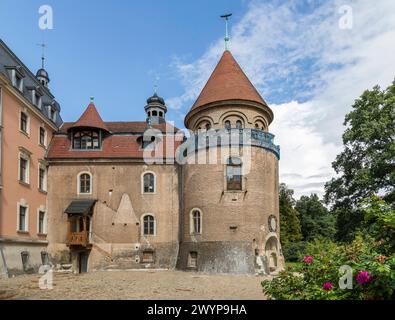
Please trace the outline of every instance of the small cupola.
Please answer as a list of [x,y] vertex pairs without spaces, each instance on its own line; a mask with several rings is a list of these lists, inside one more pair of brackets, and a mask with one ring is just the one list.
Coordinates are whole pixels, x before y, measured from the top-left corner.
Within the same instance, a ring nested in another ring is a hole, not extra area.
[[42,63],[41,68],[37,71],[36,75],[36,79],[40,82],[40,84],[46,87],[48,87],[48,85],[50,81],[48,73],[45,69],[45,59],[44,50],[46,47],[46,45],[44,44],[40,44],[40,45],[42,48],[42,58],[41,56]]
[[42,85],[46,87],[48,87],[48,85],[50,81],[48,73],[44,68],[42,68],[38,70],[36,74],[36,78],[40,83]]
[[165,102],[163,98],[158,96],[156,92],[155,92],[153,96],[147,99],[147,105],[145,106],[145,110],[147,114],[147,121],[151,124],[158,124],[165,121],[165,115],[167,112],[167,106],[166,108]]

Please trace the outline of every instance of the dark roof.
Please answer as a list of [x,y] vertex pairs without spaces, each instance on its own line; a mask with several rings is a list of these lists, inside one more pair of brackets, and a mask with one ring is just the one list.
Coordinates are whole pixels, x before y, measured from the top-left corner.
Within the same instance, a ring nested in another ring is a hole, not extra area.
[[245,100],[257,102],[264,105],[267,105],[261,96],[245,74],[230,52],[227,49],[223,54],[219,62],[192,108],[191,111],[210,103],[229,100]]
[[78,215],[85,216],[91,213],[91,211],[97,200],[73,200],[68,207],[64,212],[70,215]]

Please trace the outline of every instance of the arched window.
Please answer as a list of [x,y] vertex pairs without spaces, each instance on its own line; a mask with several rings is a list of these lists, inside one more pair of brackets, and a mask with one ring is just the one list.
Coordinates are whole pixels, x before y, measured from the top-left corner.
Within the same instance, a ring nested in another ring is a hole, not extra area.
[[158,114],[158,112],[157,111],[153,111],[152,114],[152,116],[156,117]]
[[237,120],[236,125],[237,130],[238,129],[242,129],[242,122],[239,120]]
[[159,113],[160,118],[161,117],[163,117],[163,112],[161,110]]
[[78,193],[83,194],[91,194],[92,189],[91,185],[92,181],[91,176],[89,173],[81,173],[78,178],[78,184],[79,188],[78,189]]
[[191,213],[191,233],[196,234],[201,234],[202,232],[202,215],[200,210],[194,209]]
[[232,129],[231,128],[231,123],[228,119],[226,122],[225,120],[225,128],[228,130]]
[[73,149],[80,149],[84,150],[95,149],[100,149],[100,136],[98,131],[79,131],[73,134]]
[[151,215],[145,215],[143,218],[143,234],[146,235],[155,235],[155,218]]
[[226,172],[227,190],[242,190],[242,164],[240,158],[234,157],[232,157],[228,159],[226,168]]
[[155,193],[155,176],[154,174],[150,172],[151,173],[145,173],[143,176],[143,193]]

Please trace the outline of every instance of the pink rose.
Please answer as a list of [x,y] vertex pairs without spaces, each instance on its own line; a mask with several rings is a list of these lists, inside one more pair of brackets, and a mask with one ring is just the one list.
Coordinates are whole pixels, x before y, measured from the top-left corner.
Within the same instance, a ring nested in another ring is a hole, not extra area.
[[303,260],[303,262],[307,264],[311,264],[313,261],[314,260],[312,256],[305,256]]
[[323,288],[324,289],[322,290],[329,291],[333,289],[333,285],[329,282],[325,283],[324,282]]
[[364,285],[369,283],[372,279],[369,273],[370,272],[364,271],[360,271],[356,277],[357,282],[361,285]]

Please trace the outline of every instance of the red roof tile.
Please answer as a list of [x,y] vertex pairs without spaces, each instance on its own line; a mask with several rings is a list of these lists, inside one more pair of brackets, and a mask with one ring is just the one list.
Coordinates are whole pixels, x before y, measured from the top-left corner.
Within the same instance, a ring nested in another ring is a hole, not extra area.
[[194,110],[209,103],[228,100],[245,100],[257,102],[266,105],[266,103],[252,84],[243,71],[230,52],[231,51],[225,51],[216,67],[191,110]]
[[85,127],[103,129],[101,130],[109,131],[98,112],[93,102],[91,102],[78,121],[69,127],[72,128]]
[[[144,133],[148,126],[147,122],[143,121],[137,122],[104,122],[105,127],[112,133]],[[164,132],[176,133],[179,129],[171,125],[171,124],[167,122],[165,123],[161,123],[157,125],[152,125],[152,128],[160,130]],[[69,122],[65,122],[60,129],[60,133],[66,133],[70,128],[74,127],[74,123]]]
[[[144,151],[141,147],[141,142],[137,140],[142,136],[125,135],[123,136],[115,135],[111,135],[104,139],[103,141],[101,150],[71,150],[71,142],[67,135],[55,135],[52,140],[48,153],[47,158],[51,160],[60,159],[104,159],[125,158],[142,159],[144,156]],[[167,153],[166,145],[167,146],[165,135],[162,141],[158,141],[159,148],[163,148],[163,158],[171,158],[175,156],[175,151],[182,142],[183,141],[174,141],[174,151],[169,151],[171,155],[165,156]],[[170,135],[168,139],[174,139]],[[151,155],[154,157],[155,153]]]

